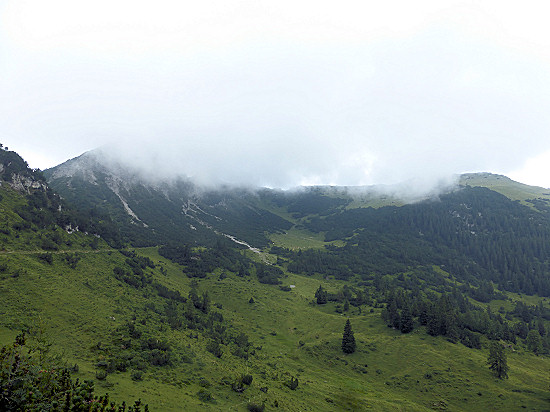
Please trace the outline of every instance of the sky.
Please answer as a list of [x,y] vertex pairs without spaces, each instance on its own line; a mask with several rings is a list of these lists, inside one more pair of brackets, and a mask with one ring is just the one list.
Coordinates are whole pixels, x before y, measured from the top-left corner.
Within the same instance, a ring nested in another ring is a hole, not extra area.
[[182,174],[204,182],[254,185],[283,188],[317,184],[348,185],[392,184],[402,182],[427,188],[458,173],[487,171],[506,175],[524,183],[550,188],[550,26],[547,21],[549,6],[543,1],[320,1],[148,1],[0,0],[0,142],[22,155],[33,168],[46,169],[98,147],[151,174],[162,176]]

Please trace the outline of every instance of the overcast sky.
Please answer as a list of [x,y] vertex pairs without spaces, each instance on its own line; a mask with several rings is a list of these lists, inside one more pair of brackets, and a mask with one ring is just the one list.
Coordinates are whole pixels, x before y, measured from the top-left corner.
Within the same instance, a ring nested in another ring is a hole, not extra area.
[[21,154],[33,168],[48,168],[96,147],[113,144],[123,148],[124,158],[161,174],[181,173],[207,181],[286,187],[304,184],[358,185],[410,181],[428,184],[457,172],[490,171],[507,175],[525,183],[550,187],[550,29],[547,2],[465,1],[194,1],[144,1],[0,0],[0,142]]

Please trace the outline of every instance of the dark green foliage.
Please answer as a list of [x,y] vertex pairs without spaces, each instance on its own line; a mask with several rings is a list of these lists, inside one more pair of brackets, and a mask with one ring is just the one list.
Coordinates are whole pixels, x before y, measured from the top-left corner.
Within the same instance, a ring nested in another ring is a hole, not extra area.
[[246,389],[244,385],[240,379],[237,379],[232,385],[232,390],[238,393],[242,393]]
[[250,260],[233,247],[229,240],[225,239],[219,239],[214,248],[206,250],[195,251],[187,245],[176,244],[161,246],[159,249],[159,254],[164,257],[183,266],[183,271],[188,277],[195,278],[204,278],[209,273],[220,267],[236,273],[245,273],[250,264]]
[[97,371],[95,375],[97,379],[101,381],[106,379],[108,374],[106,370],[99,370],[101,371]]
[[169,288],[159,283],[153,281],[152,285],[156,290],[159,296],[160,296],[166,299],[181,302],[186,302],[186,298],[182,296],[180,292],[176,290],[169,289]]
[[0,178],[4,181],[11,182],[14,175],[18,175],[29,178],[35,179],[42,182],[46,182],[43,175],[40,171],[30,169],[27,162],[22,159],[16,152],[4,150],[0,150],[0,163],[4,166],[0,174]]
[[99,343],[92,347],[92,351],[97,353],[100,357],[100,361],[95,365],[100,369],[106,373],[125,372],[131,368],[135,370],[144,371],[149,367],[167,367],[179,361],[173,354],[171,346],[166,342],[162,340],[144,333],[136,327],[134,323],[130,322],[118,328],[112,332],[112,341],[106,345]]
[[276,285],[281,284],[280,278],[284,276],[283,271],[279,267],[262,264],[256,264],[256,272],[258,279],[260,283]]
[[[110,185],[111,175],[92,152],[80,158],[69,161],[76,163],[83,162],[82,168],[87,169],[91,163],[97,163],[88,170],[96,177],[94,182],[88,181],[83,175],[65,176],[54,175],[58,167],[45,172],[51,186],[70,202],[82,210],[95,210],[99,215],[106,216],[111,220],[114,229],[119,232],[124,242],[130,242],[135,246],[151,246],[179,242],[184,238],[188,242],[212,246],[220,236],[205,226],[215,226],[220,232],[229,233],[259,247],[270,244],[265,232],[277,232],[290,229],[291,223],[265,209],[256,207],[257,195],[244,190],[219,190],[202,193],[200,197],[196,197],[196,187],[190,182],[181,180],[155,188],[145,182],[139,182],[123,187],[115,194]],[[140,219],[139,223],[127,213],[119,195],[125,199],[128,205]],[[189,200],[185,203],[182,214],[182,199]],[[204,222],[205,225],[197,224],[197,220]]]
[[327,215],[348,204],[351,200],[340,198],[327,196],[322,193],[320,188],[313,187],[309,188],[305,188],[300,192],[277,193],[275,192],[269,193],[272,197],[271,201],[280,206],[286,206],[288,211],[292,213],[296,217],[302,217],[313,214]]
[[65,259],[67,263],[72,269],[76,269],[78,263],[81,259],[81,255],[80,257],[77,253],[66,253],[65,255]]
[[51,265],[53,262],[53,257],[52,253],[46,253],[38,255],[38,258],[47,263]]
[[317,304],[326,304],[327,302],[327,292],[323,289],[321,285],[320,285],[315,294],[315,299],[316,297]]
[[242,383],[246,385],[251,385],[253,379],[252,375],[248,374],[244,375],[241,378]]
[[383,320],[385,320],[388,326],[396,329],[400,327],[401,320],[397,305],[395,300],[390,300],[386,308],[382,313]]
[[219,358],[221,358],[223,354],[220,344],[217,341],[213,340],[209,340],[206,346],[206,350],[213,354],[215,356]]
[[[113,269],[114,274],[116,278],[136,288],[143,288],[152,283],[152,275],[145,270],[149,268],[154,269],[155,267],[154,263],[148,258],[136,255],[134,252],[121,251],[126,256],[128,256],[125,262],[126,264],[125,268],[117,266]],[[164,293],[171,295],[169,291],[164,288],[160,287],[160,293]]]
[[403,333],[407,333],[411,332],[414,328],[414,322],[411,311],[409,306],[405,306],[402,311],[401,315],[400,324],[400,331]]
[[509,368],[507,364],[507,357],[503,347],[499,342],[491,342],[489,349],[489,353],[487,363],[489,364],[489,368],[493,371],[493,373],[497,378],[502,379],[508,378],[508,374]]
[[53,241],[49,238],[44,238],[43,240],[42,238],[41,248],[45,250],[51,251],[55,251],[59,249],[59,246]]
[[550,224],[542,214],[512,201],[501,195],[488,189],[467,187],[460,190],[441,196],[439,202],[424,202],[397,207],[350,209],[335,213],[323,218],[313,218],[306,223],[306,227],[315,232],[327,232],[327,237],[332,230],[354,232],[354,239],[342,247],[328,247],[323,250],[309,250],[297,252],[286,252],[286,257],[292,259],[287,268],[295,273],[332,275],[339,279],[348,279],[355,274],[390,274],[404,272],[409,268],[435,264],[444,265],[447,271],[461,281],[470,283],[475,286],[466,290],[472,297],[484,301],[498,297],[490,282],[497,284],[500,289],[530,294],[550,295],[550,254]]
[[344,353],[349,354],[355,352],[356,348],[356,344],[350,321],[349,318],[346,322],[344,329],[341,346]]
[[[0,150],[0,162],[4,167],[0,175],[0,179],[16,185],[15,186],[26,199],[26,204],[15,211],[23,220],[19,222],[14,222],[12,227],[19,232],[31,229],[42,229],[51,228],[54,224],[65,230],[74,230],[78,227],[80,231],[99,235],[110,244],[114,246],[120,245],[120,236],[117,230],[108,218],[98,216],[83,210],[78,211],[71,207],[47,186],[45,178],[41,171],[30,169],[25,161],[14,152]],[[60,245],[55,239],[43,238],[41,247],[45,250],[58,250]]]
[[526,340],[526,344],[528,349],[538,355],[543,351],[542,340],[538,330],[533,329],[528,332]]
[[247,404],[247,408],[249,412],[263,412],[265,409],[265,404],[258,404],[250,402],[250,403]]
[[247,335],[241,332],[235,335],[230,338],[234,344],[234,348],[232,352],[234,356],[240,357],[244,359],[248,359],[250,349],[251,349],[252,345]]
[[[26,335],[19,335],[13,345],[1,347],[0,352],[0,410],[5,411],[86,411],[97,412],[107,410],[117,410],[125,406],[124,402],[120,406],[110,400],[108,394],[100,397],[94,393],[94,381],[72,381],[69,368],[58,364],[53,358],[32,356],[26,346]],[[130,412],[149,411],[146,404],[142,410],[141,401],[136,401],[134,405],[125,410]]]
[[204,377],[200,377],[199,380],[198,384],[202,387],[207,388],[212,386],[208,379]]
[[299,382],[297,377],[291,377],[289,381],[285,383],[287,387],[288,387],[292,390],[296,390],[298,388]]
[[188,245],[165,245],[160,247],[159,247],[158,251],[160,255],[172,261],[181,265],[185,265],[189,263],[192,256],[191,249]]
[[205,389],[200,389],[197,393],[197,397],[203,402],[210,402],[214,399],[211,393]]

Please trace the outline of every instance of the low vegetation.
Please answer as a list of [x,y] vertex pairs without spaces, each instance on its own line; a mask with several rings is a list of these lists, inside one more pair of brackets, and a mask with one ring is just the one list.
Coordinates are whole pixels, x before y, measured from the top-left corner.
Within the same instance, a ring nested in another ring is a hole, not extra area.
[[[322,193],[294,196],[286,208],[283,195],[260,194],[256,201],[269,203],[278,216],[292,216],[291,237],[279,231],[276,246],[266,244],[262,256],[221,236],[209,244],[171,241],[160,246],[112,248],[129,236],[122,225],[109,229],[121,237],[76,228],[76,221],[59,221],[76,214],[67,206],[52,206],[56,198],[21,192],[4,183],[0,188],[0,345],[0,410],[212,410],[300,410],[304,411],[335,410],[547,410],[548,388],[550,307],[547,294],[547,228],[534,209],[509,203],[499,195],[472,189],[427,206],[355,210],[343,199],[324,199]],[[315,234],[314,248],[309,249],[297,232]],[[103,225],[101,213],[90,212],[88,221]],[[38,177],[19,165],[28,178]],[[267,215],[272,229],[279,221]],[[518,282],[507,281],[529,272]]]

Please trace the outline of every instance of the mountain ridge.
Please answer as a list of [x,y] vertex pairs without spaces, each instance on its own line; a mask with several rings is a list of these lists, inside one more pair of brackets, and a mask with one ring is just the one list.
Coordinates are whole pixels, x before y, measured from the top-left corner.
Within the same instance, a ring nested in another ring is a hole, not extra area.
[[[476,186],[487,187],[531,207],[545,208],[550,201],[550,191],[518,183],[502,176],[488,173],[465,174],[441,185],[424,194],[400,196],[399,191],[408,185],[352,186],[320,186],[302,187],[291,190],[221,186],[217,188],[200,186],[188,178],[176,177],[169,179],[160,179],[146,174],[115,160],[103,150],[94,150],[44,171],[48,184],[71,203],[81,209],[93,210],[97,209],[111,217],[119,226],[126,240],[137,237],[143,239],[139,245],[150,245],[175,241],[182,236],[193,242],[214,243],[217,232],[237,238],[255,247],[263,247],[271,242],[273,236],[301,226],[298,220],[307,219],[308,215],[328,214],[347,209],[370,207],[399,206],[431,199],[465,186]],[[159,220],[157,212],[165,215]]]
[[[510,409],[546,410],[548,400],[547,377],[550,349],[550,224],[544,202],[527,205],[484,187],[459,186],[456,190],[420,202],[376,207],[358,207],[338,188],[308,188],[290,193],[276,190],[245,190],[205,191],[193,198],[184,184],[165,193],[155,187],[125,182],[115,188],[140,220],[133,218],[107,183],[112,181],[104,170],[91,179],[57,180],[77,202],[67,208],[92,217],[114,211],[126,220],[112,221],[109,228],[119,228],[124,236],[115,249],[104,243],[104,231],[69,230],[62,220],[42,219],[43,203],[7,184],[0,186],[0,243],[10,253],[0,254],[0,343],[13,338],[19,330],[26,330],[34,346],[51,339],[52,347],[65,353],[74,377],[94,381],[97,388],[124,398],[141,398],[154,410],[362,410],[469,410]],[[509,360],[509,380],[494,377],[486,364],[488,347],[501,346]],[[357,345],[354,353],[342,353],[343,329],[349,318]],[[227,234],[261,248],[261,255],[226,238]],[[132,243],[151,247],[128,247]]]

